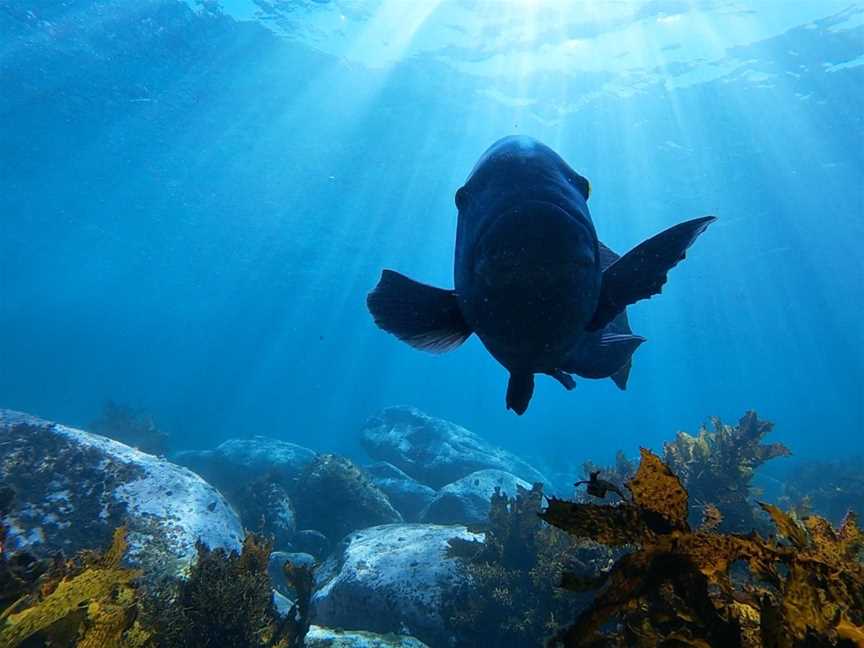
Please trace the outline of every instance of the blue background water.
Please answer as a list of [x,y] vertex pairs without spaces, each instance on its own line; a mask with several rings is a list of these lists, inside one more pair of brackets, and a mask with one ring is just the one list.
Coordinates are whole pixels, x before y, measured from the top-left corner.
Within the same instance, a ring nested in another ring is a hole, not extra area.
[[[1,0],[0,19],[0,405],[83,426],[96,417],[107,397],[148,409],[181,447],[208,447],[229,436],[272,434],[320,449],[355,452],[358,429],[366,417],[388,404],[409,404],[460,423],[547,466],[610,459],[616,448],[658,447],[678,429],[694,430],[711,414],[734,420],[750,407],[777,424],[776,437],[800,456],[832,457],[860,452],[864,415],[864,332],[860,318],[864,279],[864,4],[847,2],[791,3],[582,3],[575,12],[556,2],[276,2],[264,16],[251,4],[191,6],[168,0],[135,2]],[[663,295],[630,308],[633,329],[650,340],[636,354],[628,392],[619,392],[610,381],[581,381],[573,393],[542,377],[529,412],[521,419],[504,410],[505,374],[475,339],[447,356],[422,355],[375,328],[363,302],[385,266],[424,281],[451,287],[456,212],[452,196],[488,144],[511,132],[531,135],[551,145],[593,183],[590,205],[601,239],[619,253],[678,221],[712,212],[720,217],[671,276]]]

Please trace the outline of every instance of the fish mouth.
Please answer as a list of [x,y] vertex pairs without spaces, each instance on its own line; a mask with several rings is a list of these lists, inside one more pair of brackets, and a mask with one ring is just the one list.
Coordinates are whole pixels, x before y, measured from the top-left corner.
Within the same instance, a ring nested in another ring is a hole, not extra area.
[[477,275],[499,280],[508,276],[528,283],[545,282],[564,273],[582,274],[597,267],[596,248],[592,234],[582,222],[557,205],[543,201],[527,201],[517,206],[505,211],[483,226],[478,234],[477,241],[475,270]]

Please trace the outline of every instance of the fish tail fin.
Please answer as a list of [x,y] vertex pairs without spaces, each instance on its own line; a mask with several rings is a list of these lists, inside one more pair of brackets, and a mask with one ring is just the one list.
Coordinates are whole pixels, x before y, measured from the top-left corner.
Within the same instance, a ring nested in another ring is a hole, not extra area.
[[612,380],[619,389],[623,391],[626,390],[628,380],[632,365],[632,356],[621,368],[610,376]]
[[608,266],[603,273],[599,302],[593,318],[586,328],[589,331],[597,331],[603,328],[617,316],[626,306],[660,293],[667,280],[667,273],[685,258],[686,251],[717,217],[707,216],[677,224],[643,242]]
[[391,270],[384,270],[376,287],[367,297],[367,306],[375,322],[379,327],[415,348],[436,353],[442,353],[456,348],[473,333],[462,316],[455,292],[442,289],[423,284]]
[[507,409],[512,410],[518,415],[522,415],[527,409],[533,395],[534,387],[534,377],[533,373],[527,372],[511,372],[507,387],[506,400]]

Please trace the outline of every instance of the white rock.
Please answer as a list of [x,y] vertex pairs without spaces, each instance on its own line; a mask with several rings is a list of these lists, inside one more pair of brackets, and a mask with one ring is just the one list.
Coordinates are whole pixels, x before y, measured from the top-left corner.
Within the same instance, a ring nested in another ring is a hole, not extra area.
[[304,644],[305,648],[428,648],[426,644],[410,636],[389,634],[382,635],[361,631],[352,631],[340,630],[312,625],[306,635]]
[[515,497],[518,485],[530,491],[531,484],[509,473],[499,470],[488,469],[474,472],[440,489],[433,500],[420,512],[421,522],[440,524],[474,524],[486,522],[490,511],[491,497],[497,488],[508,497]]
[[361,628],[375,632],[406,632],[434,646],[448,645],[449,638],[441,612],[443,603],[454,590],[464,582],[464,573],[456,559],[447,557],[448,541],[453,538],[480,541],[484,535],[470,532],[464,527],[417,524],[394,524],[374,527],[350,534],[331,557],[320,567],[316,576],[317,590],[312,599],[312,620],[330,627]]
[[217,491],[192,471],[108,438],[8,410],[0,410],[0,479],[16,493],[11,513],[2,520],[11,532],[8,541],[12,549],[27,549],[38,555],[49,555],[62,549],[67,555],[84,548],[101,549],[108,545],[114,529],[122,524],[127,524],[129,546],[127,561],[143,568],[148,575],[184,574],[196,555],[196,544],[199,540],[210,547],[240,551],[243,530],[237,515]]

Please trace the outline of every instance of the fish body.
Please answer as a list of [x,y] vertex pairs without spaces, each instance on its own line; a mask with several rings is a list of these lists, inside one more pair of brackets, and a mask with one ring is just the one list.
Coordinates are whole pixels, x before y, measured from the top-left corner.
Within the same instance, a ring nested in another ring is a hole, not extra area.
[[626,387],[633,352],[645,339],[631,333],[625,307],[659,292],[668,271],[682,259],[686,250],[715,218],[708,216],[681,223],[640,244],[621,258],[598,240],[588,206],[591,185],[550,148],[532,138],[511,136],[499,140],[484,153],[455,197],[458,215],[454,265],[454,290],[444,290],[416,282],[388,269],[366,301],[377,325],[417,348],[437,352],[450,351],[475,332],[492,356],[510,372],[506,401],[507,407],[522,415],[533,394],[534,374],[549,374],[570,390],[576,385],[571,373],[588,378],[611,377],[622,390]]

